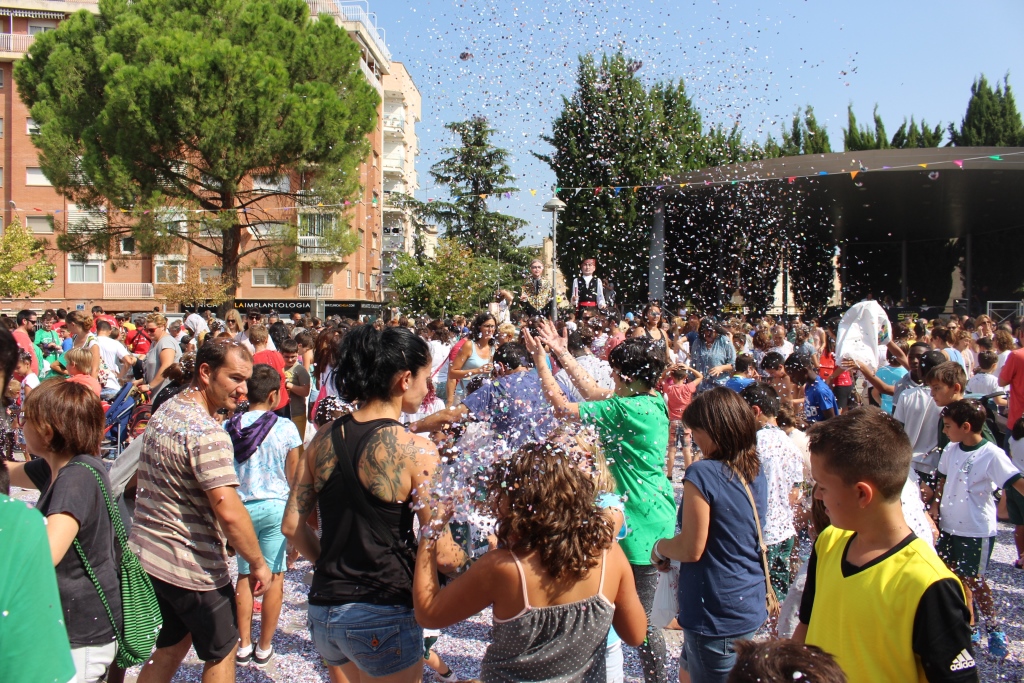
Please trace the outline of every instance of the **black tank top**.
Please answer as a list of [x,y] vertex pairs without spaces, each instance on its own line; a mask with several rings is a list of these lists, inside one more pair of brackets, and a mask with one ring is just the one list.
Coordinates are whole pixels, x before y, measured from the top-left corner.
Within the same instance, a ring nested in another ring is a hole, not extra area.
[[[353,603],[412,606],[412,574],[415,563],[416,543],[413,531],[413,515],[409,500],[397,503],[381,501],[357,481],[369,504],[400,543],[396,549],[372,530],[372,526],[349,501],[350,497],[339,464],[333,471],[318,496],[322,531],[320,556],[317,562],[308,598],[310,604],[323,606]],[[358,464],[370,436],[379,429],[401,425],[396,420],[382,419],[360,423],[350,414],[338,419],[344,427],[344,437],[353,470],[358,473]],[[346,457],[346,453],[336,453],[338,459]]]

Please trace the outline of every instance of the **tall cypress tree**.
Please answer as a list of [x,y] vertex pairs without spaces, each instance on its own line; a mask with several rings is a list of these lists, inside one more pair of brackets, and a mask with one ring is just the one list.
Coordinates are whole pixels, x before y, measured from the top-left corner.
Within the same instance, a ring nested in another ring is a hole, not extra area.
[[507,197],[519,190],[511,184],[515,181],[508,163],[509,152],[494,145],[491,140],[495,131],[484,116],[475,116],[466,121],[449,123],[445,127],[457,136],[459,144],[442,150],[450,156],[433,165],[429,171],[436,184],[446,186],[452,196],[451,201],[437,201],[417,206],[418,212],[443,226],[447,236],[457,239],[477,254],[508,263],[519,263],[527,258],[519,246],[522,238],[517,232],[527,224],[525,220],[488,209],[488,198]]
[[1001,87],[998,83],[993,88],[988,82],[984,74],[971,85],[971,95],[964,118],[958,128],[951,122],[949,129],[951,144],[955,146],[1024,146],[1024,127],[1006,76]]

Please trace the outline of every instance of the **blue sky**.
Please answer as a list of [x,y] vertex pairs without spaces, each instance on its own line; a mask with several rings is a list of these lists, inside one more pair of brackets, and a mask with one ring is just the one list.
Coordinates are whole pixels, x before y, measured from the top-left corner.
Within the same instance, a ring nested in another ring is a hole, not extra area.
[[549,133],[564,96],[572,92],[578,55],[619,50],[644,63],[637,75],[649,83],[681,77],[706,122],[730,125],[738,117],[748,137],[762,139],[770,132],[776,136],[797,107],[811,103],[819,120],[827,124],[833,149],[841,152],[847,107],[852,102],[860,122],[869,123],[876,102],[890,136],[906,116],[944,124],[963,118],[972,80],[980,74],[999,81],[1008,71],[1020,108],[1024,108],[1024,41],[1019,40],[1019,27],[1024,25],[1024,3],[1019,0],[963,2],[939,0],[930,3],[868,0],[853,3],[819,0],[716,1],[624,0],[620,2],[541,0],[371,0],[369,10],[376,13],[394,59],[404,62],[423,96],[423,119],[417,128],[420,139],[420,199],[445,196],[444,191],[431,187],[427,169],[443,156],[441,149],[453,143],[443,124],[478,114],[486,115],[498,132],[497,143],[513,152],[512,168],[521,192],[509,200],[493,201],[493,208],[527,219],[526,243],[536,243],[551,224],[539,208],[549,197],[555,175],[529,153],[550,151],[539,136]]

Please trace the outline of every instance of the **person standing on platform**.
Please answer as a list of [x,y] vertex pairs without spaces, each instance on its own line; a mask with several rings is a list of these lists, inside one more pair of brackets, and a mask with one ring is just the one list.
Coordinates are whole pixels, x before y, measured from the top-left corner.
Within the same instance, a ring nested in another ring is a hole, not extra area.
[[594,275],[596,268],[596,258],[585,258],[581,265],[581,275],[573,279],[571,290],[571,302],[577,313],[577,317],[582,319],[584,311],[595,312],[599,310],[603,310],[607,307],[602,280]]

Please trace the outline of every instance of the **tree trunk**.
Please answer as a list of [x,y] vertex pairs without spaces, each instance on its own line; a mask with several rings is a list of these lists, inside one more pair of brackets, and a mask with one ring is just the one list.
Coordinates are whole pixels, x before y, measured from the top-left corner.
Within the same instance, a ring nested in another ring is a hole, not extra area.
[[[222,319],[234,306],[238,284],[239,256],[241,248],[241,225],[236,216],[233,223],[228,229],[223,231],[222,248],[222,277],[226,280],[228,299],[218,306],[217,316]],[[222,195],[222,206],[226,208],[233,208],[234,202],[234,195]]]

